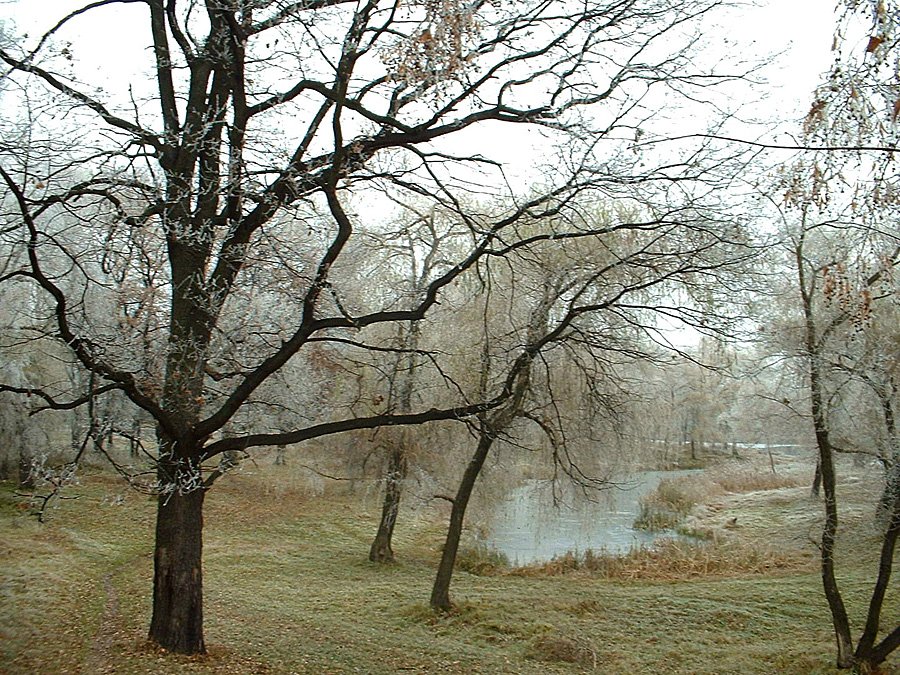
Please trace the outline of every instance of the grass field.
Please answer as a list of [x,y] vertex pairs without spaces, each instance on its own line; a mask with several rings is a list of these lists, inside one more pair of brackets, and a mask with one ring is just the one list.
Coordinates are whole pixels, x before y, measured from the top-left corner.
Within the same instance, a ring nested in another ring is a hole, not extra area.
[[[703,552],[642,556],[610,566],[560,565],[480,576],[457,571],[451,592],[458,609],[449,616],[435,616],[426,605],[441,540],[441,505],[401,514],[395,545],[399,563],[385,567],[365,560],[377,515],[376,501],[340,489],[317,494],[290,468],[262,466],[224,478],[207,497],[204,566],[207,656],[188,658],[156,650],[145,641],[150,609],[154,502],[108,475],[89,475],[67,493],[79,498],[59,502],[44,525],[20,510],[11,485],[3,486],[0,519],[0,671],[10,673],[629,673],[834,673],[832,633],[820,587],[811,535],[815,535],[820,507],[802,486],[723,494],[696,512],[693,527],[705,527],[713,536]],[[846,486],[848,536],[842,541],[841,582],[858,631],[876,553],[862,500],[872,498],[864,478]],[[894,583],[884,615],[886,626],[900,622],[900,588]],[[900,670],[896,654],[884,671]],[[693,563],[673,564],[679,554]]]

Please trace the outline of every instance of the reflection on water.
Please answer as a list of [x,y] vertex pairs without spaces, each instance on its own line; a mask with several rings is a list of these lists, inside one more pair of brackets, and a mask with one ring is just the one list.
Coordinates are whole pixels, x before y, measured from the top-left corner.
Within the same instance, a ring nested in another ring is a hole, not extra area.
[[614,488],[588,497],[572,485],[556,485],[557,504],[554,505],[553,482],[532,480],[515,489],[494,513],[485,542],[488,546],[504,553],[515,566],[546,560],[569,551],[583,552],[588,550],[624,553],[632,548],[650,544],[660,536],[673,537],[673,533],[652,533],[633,529],[632,525],[640,510],[639,501],[642,496],[654,490],[663,478],[672,478],[698,472],[691,470],[662,472],[656,471],[638,473],[621,489]]

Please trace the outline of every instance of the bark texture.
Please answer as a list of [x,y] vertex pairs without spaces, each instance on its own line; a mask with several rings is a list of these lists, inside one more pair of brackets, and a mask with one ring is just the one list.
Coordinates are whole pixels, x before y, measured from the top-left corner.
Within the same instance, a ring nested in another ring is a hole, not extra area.
[[205,653],[203,629],[202,582],[202,538],[204,489],[197,489],[185,494],[160,495],[158,503],[154,565],[153,612],[148,638],[163,648],[175,652],[189,654]]

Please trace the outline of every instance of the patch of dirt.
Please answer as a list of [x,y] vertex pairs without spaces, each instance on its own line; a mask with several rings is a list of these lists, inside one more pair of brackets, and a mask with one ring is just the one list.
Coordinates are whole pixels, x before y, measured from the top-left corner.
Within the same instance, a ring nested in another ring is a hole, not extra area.
[[112,582],[112,573],[107,573],[103,578],[102,584],[105,597],[104,607],[98,628],[92,640],[83,665],[83,673],[116,673],[115,662],[118,649],[114,647],[120,639],[119,604],[118,595]]

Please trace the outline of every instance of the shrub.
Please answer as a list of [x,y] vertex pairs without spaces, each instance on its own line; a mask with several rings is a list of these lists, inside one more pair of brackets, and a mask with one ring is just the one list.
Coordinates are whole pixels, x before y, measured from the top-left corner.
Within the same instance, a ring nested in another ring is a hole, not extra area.
[[485,576],[494,574],[509,568],[509,559],[505,554],[482,543],[478,543],[473,546],[463,548],[458,552],[456,560],[456,568],[474,575]]

